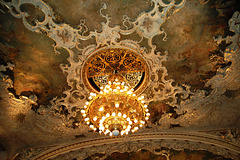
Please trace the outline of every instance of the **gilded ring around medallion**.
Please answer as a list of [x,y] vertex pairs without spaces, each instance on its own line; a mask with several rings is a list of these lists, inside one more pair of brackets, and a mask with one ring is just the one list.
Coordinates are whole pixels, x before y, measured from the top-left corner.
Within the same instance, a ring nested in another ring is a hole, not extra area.
[[83,63],[83,69],[81,74],[84,84],[90,91],[95,93],[99,92],[101,87],[106,85],[108,81],[108,77],[116,73],[124,78],[125,82],[129,85],[130,88],[134,89],[134,93],[138,95],[143,92],[146,87],[149,80],[149,68],[147,63],[143,56],[140,53],[133,49],[125,46],[112,46],[110,47],[104,47],[96,50],[87,56],[87,60]]

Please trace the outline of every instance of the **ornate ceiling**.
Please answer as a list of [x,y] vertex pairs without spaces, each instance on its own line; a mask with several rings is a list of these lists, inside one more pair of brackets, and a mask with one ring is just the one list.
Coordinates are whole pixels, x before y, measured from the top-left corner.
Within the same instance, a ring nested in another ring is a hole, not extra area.
[[[0,51],[0,79],[0,155],[1,159],[115,159],[119,157],[127,159],[135,159],[144,155],[150,159],[179,159],[187,154],[193,158],[238,159],[240,155],[240,140],[239,136],[240,118],[239,108],[240,104],[240,55],[239,46],[240,16],[238,10],[240,6],[237,0],[176,0],[113,0],[100,1],[92,0],[63,0],[59,1],[49,0],[1,0]],[[106,78],[103,74],[112,72],[114,67],[134,68],[137,74],[123,73],[136,88],[136,93],[145,96],[146,101],[149,105],[150,118],[147,124],[136,133],[125,136],[110,137],[94,132],[83,123],[83,118],[80,112],[91,91],[96,92]],[[111,60],[116,60],[120,57],[111,57],[103,63],[93,54],[97,53],[100,57],[106,55],[112,51],[121,53],[127,49],[130,55],[137,57],[135,61],[142,65],[137,65],[130,60],[122,61],[116,66]],[[143,76],[142,86],[137,89],[137,85]],[[87,81],[94,76],[93,82]],[[90,84],[95,83],[95,88]]]

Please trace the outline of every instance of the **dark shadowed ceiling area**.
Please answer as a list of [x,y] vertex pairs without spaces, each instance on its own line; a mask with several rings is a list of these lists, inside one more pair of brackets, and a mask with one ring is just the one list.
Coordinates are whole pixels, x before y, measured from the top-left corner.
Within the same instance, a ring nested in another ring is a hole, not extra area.
[[[240,155],[240,137],[239,133],[240,123],[240,53],[239,48],[240,18],[239,11],[240,5],[239,0],[94,0],[0,0],[0,126],[0,159],[73,159],[107,159],[138,160],[152,159],[156,160],[205,159],[211,160],[220,159],[238,159]],[[146,125],[137,132],[124,136],[110,137],[93,131],[86,125],[80,112],[91,91],[84,80],[84,64],[93,52],[104,47],[114,47],[117,46],[126,46],[133,49],[143,57],[149,68],[149,75],[144,89],[140,94],[145,96],[151,116]]]

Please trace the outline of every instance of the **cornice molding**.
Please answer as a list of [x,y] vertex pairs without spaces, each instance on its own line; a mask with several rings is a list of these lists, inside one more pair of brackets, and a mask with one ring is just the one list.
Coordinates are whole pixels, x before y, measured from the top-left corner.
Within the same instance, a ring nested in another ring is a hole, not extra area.
[[[59,145],[50,148],[33,156],[31,159],[34,160],[53,159],[57,157],[57,159],[67,156],[72,158],[73,158],[79,154],[81,156],[77,158],[83,159],[96,153],[102,153],[104,149],[108,148],[109,149],[104,151],[104,154],[110,155],[112,153],[116,151],[122,152],[126,152],[137,151],[141,149],[146,149],[153,152],[157,149],[164,147],[171,149],[180,150],[186,149],[197,150],[207,150],[225,157],[231,158],[235,158],[239,157],[240,153],[240,148],[239,144],[228,141],[224,139],[220,136],[204,133],[198,132],[176,132],[166,132],[148,133],[134,134],[124,137],[106,137],[87,139],[64,144]],[[146,144],[150,142],[150,146]],[[115,147],[108,147],[113,145]],[[73,153],[77,152],[78,154]],[[71,154],[74,156],[72,157]]]

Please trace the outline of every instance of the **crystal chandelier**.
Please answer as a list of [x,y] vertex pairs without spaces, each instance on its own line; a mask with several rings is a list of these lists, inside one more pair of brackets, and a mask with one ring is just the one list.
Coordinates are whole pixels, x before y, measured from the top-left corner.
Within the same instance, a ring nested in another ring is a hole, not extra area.
[[125,82],[123,77],[118,74],[112,74],[108,79],[108,84],[103,87],[100,87],[100,91],[99,94],[94,93],[90,93],[89,99],[86,103],[83,110],[81,110],[82,115],[84,118],[84,120],[89,127],[95,131],[99,130],[99,133],[102,133],[116,136],[120,134],[122,135],[127,134],[131,131],[132,132],[136,132],[139,128],[143,126],[149,118],[150,114],[148,111],[147,106],[144,100],[144,96],[137,97],[133,89],[130,89],[129,85]]

